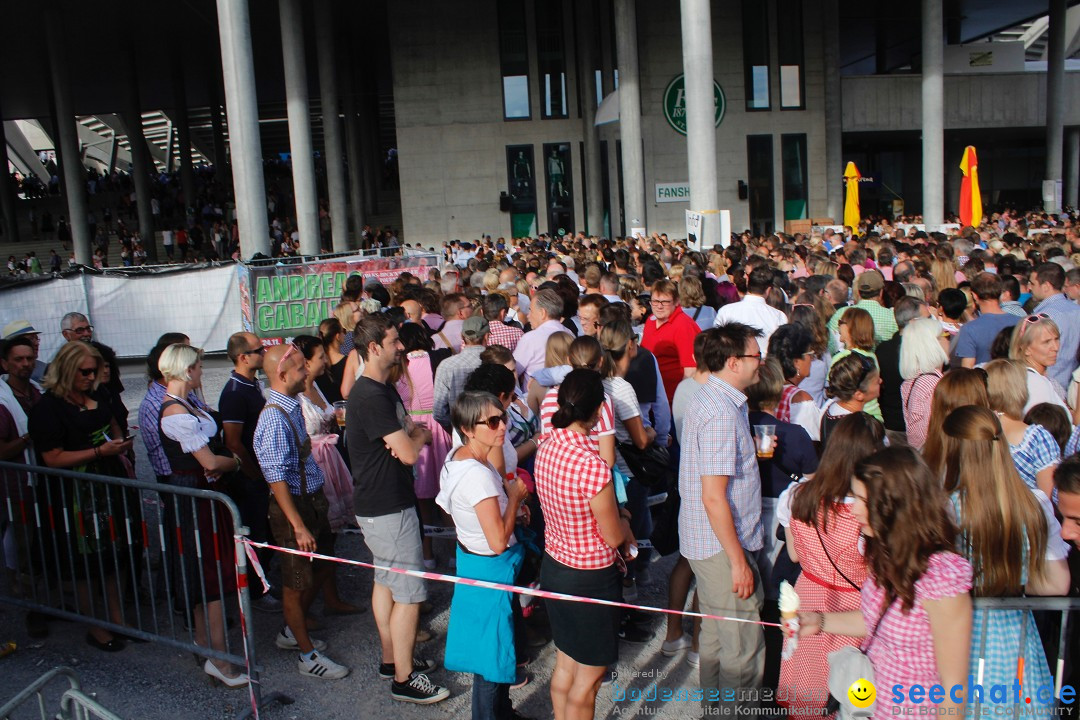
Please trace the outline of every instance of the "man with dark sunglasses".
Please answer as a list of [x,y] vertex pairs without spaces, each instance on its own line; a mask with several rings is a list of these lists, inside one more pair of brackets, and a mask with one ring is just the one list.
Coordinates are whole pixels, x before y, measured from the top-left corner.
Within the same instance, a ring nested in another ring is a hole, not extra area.
[[[264,349],[258,337],[251,333],[237,332],[228,339],[226,350],[234,368],[220,395],[219,406],[225,446],[240,459],[243,485],[232,493],[243,522],[250,528],[252,540],[263,541],[269,539],[267,516],[270,494],[254,452],[254,437],[256,426],[265,403],[262,386],[256,374],[263,367]],[[252,607],[267,612],[281,612],[281,605],[273,596],[260,592],[259,583],[252,584]],[[270,561],[274,554],[263,551],[260,555],[264,563]]]

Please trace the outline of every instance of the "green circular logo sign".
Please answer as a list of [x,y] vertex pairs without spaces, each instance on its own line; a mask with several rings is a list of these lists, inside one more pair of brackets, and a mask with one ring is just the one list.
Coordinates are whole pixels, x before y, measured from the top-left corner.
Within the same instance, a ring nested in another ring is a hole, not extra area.
[[[665,118],[671,127],[682,135],[687,135],[685,89],[685,80],[683,74],[679,74],[668,85],[664,92],[663,99],[663,109]],[[715,125],[719,127],[725,112],[726,102],[724,92],[714,79]]]

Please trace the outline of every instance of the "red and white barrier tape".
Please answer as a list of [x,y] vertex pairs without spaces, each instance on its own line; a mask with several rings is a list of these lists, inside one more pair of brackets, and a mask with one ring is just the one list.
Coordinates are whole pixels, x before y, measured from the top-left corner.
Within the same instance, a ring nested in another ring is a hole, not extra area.
[[[621,602],[585,597],[527,587],[497,583],[425,571],[381,566],[370,563],[281,547],[267,543],[255,542],[243,537],[238,537],[245,545],[255,548],[263,548],[309,558],[402,574],[429,580],[451,583],[515,593],[522,595],[549,599],[599,605],[697,618],[753,624],[769,627],[782,628],[781,624],[743,618],[721,616],[696,612],[637,605]],[[265,575],[254,553],[249,553],[252,565],[265,584]]]

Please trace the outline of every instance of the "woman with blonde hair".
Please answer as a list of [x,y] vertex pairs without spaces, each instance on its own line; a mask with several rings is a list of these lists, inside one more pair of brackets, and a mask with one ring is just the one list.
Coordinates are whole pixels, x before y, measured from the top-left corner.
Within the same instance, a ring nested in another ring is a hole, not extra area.
[[527,404],[534,414],[539,414],[540,403],[550,387],[557,386],[565,375],[572,369],[567,359],[570,346],[574,339],[573,334],[562,332],[557,332],[549,336],[545,348],[545,366],[531,375],[527,390]]
[[1056,363],[1060,347],[1060,328],[1045,312],[1040,314],[1027,316],[1014,327],[1009,350],[1009,357],[1020,362],[1027,367],[1026,382],[1028,398],[1024,408],[1024,414],[1036,404],[1047,402],[1059,405],[1071,413],[1065,402],[1066,392],[1057,382],[1047,374],[1047,369]]
[[935,256],[930,264],[930,273],[935,282],[938,292],[943,290],[957,287],[956,272],[956,267],[952,260],[943,257]]
[[[1069,590],[1068,545],[1060,538],[1060,528],[1048,496],[1040,490],[1027,488],[1013,467],[1005,441],[1003,427],[990,409],[976,406],[964,406],[952,411],[943,424],[946,450],[944,489],[948,492],[959,527],[958,549],[972,563],[975,597],[1013,597],[1021,595],[1065,595]],[[1015,677],[1028,689],[1052,685],[1051,675],[1031,610],[974,610],[970,674],[980,677],[984,686],[1011,685]],[[1017,678],[1017,657],[1022,657],[1022,675]]]
[[[182,551],[177,562],[176,588],[188,588],[185,606],[194,619],[196,644],[222,651],[226,649],[226,621],[223,601],[236,587],[233,543],[227,539],[232,534],[231,519],[221,506],[202,500],[171,509],[166,503],[166,531],[179,533]],[[162,446],[172,470],[169,483],[177,486],[201,489],[220,489],[216,482],[224,475],[239,471],[241,462],[237,456],[225,452],[217,439],[220,431],[217,421],[210,412],[187,401],[188,394],[202,385],[202,349],[174,343],[162,352],[158,365],[167,386],[160,413],[159,429]],[[247,684],[249,678],[227,662],[209,659],[202,665],[205,674],[229,687],[239,687]],[[197,547],[204,549],[197,554],[191,550]],[[215,564],[215,555],[222,559]]]
[[946,372],[939,380],[935,387],[931,400],[929,418],[922,454],[929,467],[939,476],[944,473],[945,455],[942,426],[947,417],[954,409],[966,405],[976,405],[989,408],[987,373],[984,369],[957,368]]
[[[28,416],[28,431],[39,461],[46,467],[127,478],[128,474],[119,456],[132,450],[132,439],[125,438],[111,408],[110,395],[101,383],[104,361],[100,353],[87,342],[73,341],[62,346],[50,364],[42,384],[45,391]],[[125,625],[117,574],[128,567],[129,546],[121,542],[111,542],[93,531],[102,521],[123,529],[127,524],[126,512],[138,513],[138,499],[133,505],[126,500],[121,488],[82,480],[44,476],[38,489],[44,499],[49,499],[59,517],[54,518],[56,530],[42,538],[54,587],[61,583],[74,582],[77,595],[77,608],[89,615],[104,609],[111,623]],[[108,630],[91,625],[86,635],[86,643],[100,650],[112,652],[124,649],[124,640]],[[90,601],[92,584],[97,597],[94,603]]]
[[679,303],[687,314],[698,324],[699,328],[703,331],[713,327],[717,312],[710,306],[706,304],[706,298],[701,281],[695,274],[684,275],[679,283]]
[[1023,419],[1028,402],[1027,387],[1024,382],[1025,369],[1019,361],[999,359],[991,361],[985,368],[987,374],[989,408],[996,413],[1001,424],[1016,468],[1022,480],[1030,487],[1040,489],[1049,497],[1053,497],[1053,473],[1061,460],[1060,447],[1050,432],[1040,425],[1024,423]]
[[904,378],[900,391],[908,443],[917,450],[921,450],[926,440],[934,391],[943,374],[941,369],[948,361],[948,355],[941,343],[942,327],[936,318],[918,318],[909,322],[902,332],[899,359],[900,376]]

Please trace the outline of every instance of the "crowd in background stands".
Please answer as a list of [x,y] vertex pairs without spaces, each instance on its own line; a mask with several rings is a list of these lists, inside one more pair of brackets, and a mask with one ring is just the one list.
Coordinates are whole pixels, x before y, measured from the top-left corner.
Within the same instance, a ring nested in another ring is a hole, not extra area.
[[[420,278],[406,272],[389,285],[350,276],[333,316],[291,345],[264,350],[255,336],[239,333],[228,345],[235,372],[220,402],[230,456],[198,458],[192,432],[213,433],[195,396],[199,354],[174,349],[184,338],[164,338],[156,349],[162,411],[148,407],[172,468],[154,466],[160,477],[236,472],[248,479],[238,499],[247,525],[290,547],[333,549],[331,530],[358,523],[377,564],[421,570],[440,563],[420,527],[453,524],[459,545],[447,565],[465,576],[631,603],[650,578],[651,553],[680,553],[667,580],[668,607],[752,620],[777,618],[778,584],[791,581],[801,600],[798,628],[783,659],[760,625],[668,617],[660,652],[698,667],[701,688],[773,687],[788,713],[821,715],[827,703],[828,653],[845,646],[864,646],[876,673],[878,719],[894,715],[893,685],[965,684],[970,674],[1010,688],[1020,666],[1024,688],[1053,684],[1040,633],[1031,612],[973,610],[972,597],[1071,594],[1070,544],[1080,540],[1080,236],[1071,216],[1000,214],[950,236],[871,222],[849,234],[737,236],[728,247],[700,253],[664,236],[616,241],[577,237],[447,243],[442,265]],[[557,653],[550,694],[556,719],[591,717],[599,687],[614,680],[619,643],[646,643],[653,637],[649,616],[596,605],[544,602],[545,633],[522,621],[521,599],[456,585],[444,661],[448,669],[473,673],[473,717],[515,718],[509,697],[536,647],[553,637]],[[412,656],[426,588],[419,578],[377,572],[371,605],[381,641],[380,673],[398,701],[437,703],[450,693],[427,678],[437,662]],[[289,581],[278,646],[299,652],[299,672],[329,679],[347,674],[302,627],[303,613],[318,590],[342,613],[358,610],[337,597],[328,568],[315,567]],[[302,518],[266,515],[267,482],[277,502],[318,509]],[[330,448],[335,402],[346,403],[345,453]],[[270,403],[295,424],[265,420],[260,367],[270,386]],[[229,685],[245,681],[237,669],[208,661],[205,671]],[[69,365],[85,378],[96,356],[87,349]],[[762,454],[754,432],[770,425],[776,438]],[[176,414],[197,417],[183,433],[165,425]],[[47,393],[68,386],[46,376]],[[123,641],[94,635],[92,645]]]

